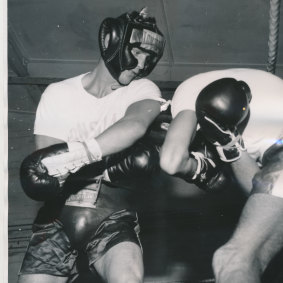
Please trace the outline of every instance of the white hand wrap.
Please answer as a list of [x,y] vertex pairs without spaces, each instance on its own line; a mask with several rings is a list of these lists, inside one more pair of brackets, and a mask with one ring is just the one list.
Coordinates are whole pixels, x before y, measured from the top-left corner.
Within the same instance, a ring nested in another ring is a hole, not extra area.
[[67,152],[45,158],[42,161],[42,162],[48,170],[48,174],[52,176],[60,178],[65,176],[70,173],[74,173],[84,166],[102,160],[102,153],[99,145],[95,139],[92,139],[84,142],[72,142],[68,143],[68,147],[69,151]]
[[194,180],[199,177],[200,174],[206,174],[206,170],[204,170],[205,164],[205,162],[209,162],[212,167],[215,168],[216,166],[216,165],[211,159],[206,157],[203,153],[199,152],[191,152],[192,156],[193,155],[197,162],[197,168],[195,172],[195,173],[191,179]]

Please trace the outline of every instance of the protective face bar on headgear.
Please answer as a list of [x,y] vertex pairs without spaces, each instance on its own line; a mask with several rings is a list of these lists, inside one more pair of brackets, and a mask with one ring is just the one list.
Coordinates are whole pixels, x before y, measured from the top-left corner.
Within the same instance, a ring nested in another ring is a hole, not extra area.
[[[139,75],[141,77],[148,75],[153,69],[163,54],[165,44],[165,40],[162,34],[156,25],[155,19],[146,16],[143,9],[140,13],[136,12],[128,13],[122,15],[117,18],[106,18],[101,24],[99,32],[99,43],[101,54],[106,66],[113,77],[117,80],[123,71],[133,69],[137,66],[138,62],[131,52],[132,48],[136,47],[149,53],[150,55],[146,62],[145,66]],[[105,46],[105,41],[106,35],[109,35],[109,41],[108,46]]]
[[138,44],[141,49],[146,49],[144,50],[155,52],[153,53],[157,54],[163,49],[164,41],[163,37],[160,35],[147,29],[142,30],[134,28],[132,31],[131,37],[129,43],[132,44]]

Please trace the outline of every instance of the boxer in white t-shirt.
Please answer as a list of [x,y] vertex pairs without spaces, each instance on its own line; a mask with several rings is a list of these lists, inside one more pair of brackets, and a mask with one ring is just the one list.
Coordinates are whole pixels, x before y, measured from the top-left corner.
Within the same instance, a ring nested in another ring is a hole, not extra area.
[[[19,275],[19,282],[66,282],[75,278],[78,274],[76,263],[79,250],[87,255],[90,270],[97,272],[107,282],[143,282],[143,266],[142,253],[138,235],[139,227],[136,213],[129,196],[136,193],[121,187],[116,187],[104,182],[106,179],[112,181],[110,174],[113,170],[106,174],[87,166],[101,164],[105,167],[108,161],[107,157],[132,147],[146,132],[150,124],[160,112],[163,100],[159,89],[154,83],[144,77],[150,73],[162,56],[165,42],[163,35],[158,29],[154,18],[148,17],[146,9],[139,12],[126,13],[116,18],[107,18],[100,24],[99,41],[102,58],[95,69],[91,72],[50,85],[43,94],[37,110],[34,130],[37,150],[25,159],[21,167],[21,183],[27,195],[36,200],[46,201],[45,205],[40,211],[34,223],[33,232]],[[149,149],[135,150],[133,157],[116,169],[124,172],[132,166],[142,166],[144,170],[150,170],[151,154]],[[66,197],[63,192],[70,182],[76,191]],[[74,175],[78,175],[76,182],[68,181]],[[91,174],[79,173],[88,167]]]

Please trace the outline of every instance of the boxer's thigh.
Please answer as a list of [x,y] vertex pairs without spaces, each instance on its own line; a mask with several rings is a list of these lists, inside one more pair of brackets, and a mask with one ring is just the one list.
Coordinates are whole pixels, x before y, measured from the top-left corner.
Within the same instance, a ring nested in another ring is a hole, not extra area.
[[94,263],[94,267],[103,279],[110,283],[127,282],[139,283],[143,281],[143,276],[144,272],[143,265],[143,261],[141,249],[136,243],[130,242],[121,242],[110,249],[99,259]]
[[86,251],[88,255],[90,265],[90,269],[95,269],[108,282],[142,282],[143,274],[143,262],[141,245],[139,239],[138,232],[139,234],[139,226],[136,213],[128,210],[121,210],[112,214],[104,220],[98,228],[95,235],[87,246]]

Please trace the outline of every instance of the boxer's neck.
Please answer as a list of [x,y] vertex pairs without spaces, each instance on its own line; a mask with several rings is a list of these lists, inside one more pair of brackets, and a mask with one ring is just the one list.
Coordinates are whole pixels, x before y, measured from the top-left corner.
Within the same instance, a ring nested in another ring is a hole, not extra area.
[[105,96],[109,94],[121,86],[111,75],[105,65],[103,61],[103,60],[100,59],[98,64],[93,71],[86,74],[82,79],[82,84],[85,90],[92,95],[98,98],[104,97]]

